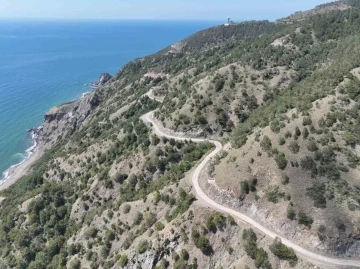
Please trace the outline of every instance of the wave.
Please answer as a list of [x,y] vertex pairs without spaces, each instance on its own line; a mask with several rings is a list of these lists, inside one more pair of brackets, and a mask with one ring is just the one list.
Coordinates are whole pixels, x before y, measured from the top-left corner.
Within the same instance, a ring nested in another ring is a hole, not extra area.
[[23,157],[21,161],[18,163],[11,166],[6,170],[3,172],[1,177],[0,178],[0,185],[4,183],[11,175],[14,170],[15,169],[19,166],[26,162],[31,156],[34,152],[35,149],[38,144],[37,140],[38,136],[38,134],[37,134],[41,127],[42,126],[38,127],[39,128],[29,130],[29,131],[31,135],[32,145],[27,149],[26,149],[25,153],[18,153],[13,156],[19,156]]

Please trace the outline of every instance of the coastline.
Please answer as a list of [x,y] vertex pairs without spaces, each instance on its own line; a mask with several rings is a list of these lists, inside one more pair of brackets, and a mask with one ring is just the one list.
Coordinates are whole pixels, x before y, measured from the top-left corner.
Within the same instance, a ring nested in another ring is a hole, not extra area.
[[[27,149],[26,150],[27,157],[19,163],[13,165],[3,172],[3,178],[0,177],[0,192],[8,188],[18,181],[19,179],[27,174],[33,165],[43,154],[46,147],[44,142],[41,138],[41,134],[43,129],[43,124],[37,128],[32,128],[26,131],[31,134],[32,142],[33,142],[32,146]],[[95,85],[99,87],[103,85],[113,77],[107,73],[102,73],[100,77],[98,82],[90,84]],[[80,100],[84,98],[95,90],[91,88],[90,91],[83,92],[81,97],[74,101]],[[0,198],[0,204],[1,202],[1,196]]]
[[40,140],[38,136],[38,131],[42,129],[41,125],[39,128],[30,130],[32,134],[33,145],[25,151],[28,155],[26,159],[17,164],[13,165],[5,171],[3,172],[4,178],[0,184],[0,191],[7,189],[19,180],[22,176],[26,175],[32,166],[42,155],[44,151],[44,146]]

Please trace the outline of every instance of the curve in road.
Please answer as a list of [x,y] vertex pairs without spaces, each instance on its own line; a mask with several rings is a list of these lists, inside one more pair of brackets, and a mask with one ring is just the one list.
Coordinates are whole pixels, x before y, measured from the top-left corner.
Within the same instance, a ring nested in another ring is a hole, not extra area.
[[282,243],[291,248],[305,259],[327,265],[344,266],[360,267],[360,260],[355,260],[335,258],[321,255],[306,249],[292,242],[286,238],[270,230],[244,214],[219,204],[206,195],[200,187],[199,182],[199,176],[202,170],[211,159],[220,152],[223,148],[221,143],[217,141],[199,138],[195,138],[181,137],[167,134],[159,127],[154,119],[154,110],[140,117],[144,122],[151,124],[154,132],[161,137],[172,138],[181,141],[190,140],[197,143],[204,142],[209,142],[214,144],[216,148],[204,158],[200,164],[196,168],[192,176],[192,183],[195,189],[196,195],[210,207],[217,210],[231,215],[245,222],[273,239],[277,238],[281,239]]

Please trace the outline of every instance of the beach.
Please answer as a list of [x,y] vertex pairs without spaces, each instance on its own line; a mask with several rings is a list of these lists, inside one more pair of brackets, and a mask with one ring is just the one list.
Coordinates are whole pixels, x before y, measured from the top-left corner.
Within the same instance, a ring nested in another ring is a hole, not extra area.
[[22,162],[16,165],[14,165],[4,172],[6,176],[4,180],[1,184],[0,187],[0,191],[2,191],[8,188],[18,181],[20,178],[28,173],[32,166],[42,155],[44,151],[44,146],[42,142],[39,142],[37,138],[35,138],[34,142],[34,146],[29,149],[28,153],[29,155],[27,159],[26,159]]

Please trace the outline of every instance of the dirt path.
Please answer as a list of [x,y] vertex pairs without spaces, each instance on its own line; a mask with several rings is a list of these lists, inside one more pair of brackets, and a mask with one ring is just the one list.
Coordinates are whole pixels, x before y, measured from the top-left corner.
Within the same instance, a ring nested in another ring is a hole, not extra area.
[[284,237],[274,232],[263,226],[251,218],[242,213],[226,207],[219,204],[214,201],[203,192],[199,185],[199,177],[200,173],[206,165],[211,159],[213,157],[223,149],[223,147],[221,143],[217,141],[198,138],[179,137],[174,135],[168,134],[168,132],[156,122],[153,115],[154,111],[152,111],[142,116],[141,119],[146,123],[151,124],[153,130],[158,136],[171,138],[182,141],[187,140],[191,140],[194,142],[208,142],[213,143],[216,147],[196,168],[191,177],[193,185],[194,186],[197,198],[201,200],[206,205],[214,209],[231,215],[250,225],[273,239],[280,238],[283,244],[294,249],[299,256],[311,262],[327,265],[350,267],[360,267],[360,260],[352,260],[325,256],[315,253],[296,244]]

